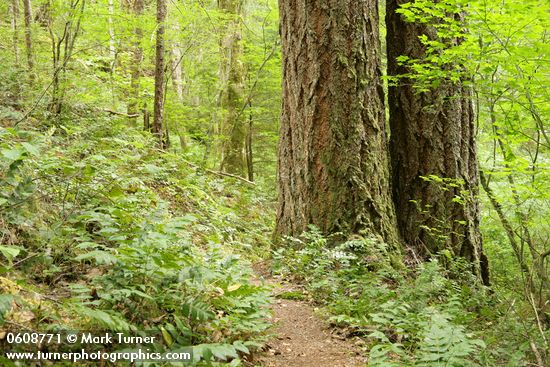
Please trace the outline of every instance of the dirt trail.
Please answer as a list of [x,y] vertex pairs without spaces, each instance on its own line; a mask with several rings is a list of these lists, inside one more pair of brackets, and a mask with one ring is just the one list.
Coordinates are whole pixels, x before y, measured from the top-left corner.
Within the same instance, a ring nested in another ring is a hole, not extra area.
[[[284,299],[278,298],[272,306],[275,337],[267,343],[264,355],[259,358],[259,364],[263,367],[359,367],[365,365],[365,360],[359,354],[361,348],[353,342],[355,340],[342,338],[331,331],[328,326],[314,311],[314,307],[305,301]],[[275,285],[274,292],[275,296],[287,294],[299,294],[300,290],[297,286],[290,284],[281,284],[282,279],[269,277],[265,272],[257,271],[259,277],[271,284]]]

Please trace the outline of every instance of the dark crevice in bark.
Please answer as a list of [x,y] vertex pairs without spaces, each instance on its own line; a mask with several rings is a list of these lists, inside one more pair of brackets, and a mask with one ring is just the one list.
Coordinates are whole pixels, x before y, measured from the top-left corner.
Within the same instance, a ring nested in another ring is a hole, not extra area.
[[[389,87],[390,128],[391,132],[390,146],[393,194],[400,234],[405,242],[421,255],[426,258],[445,249],[471,262],[476,273],[488,283],[487,261],[482,249],[481,237],[479,229],[478,170],[475,140],[476,131],[470,90],[464,81],[455,82],[441,80],[439,86],[420,93],[413,87],[414,81],[404,77],[399,79],[398,85]],[[436,33],[431,26],[405,21],[401,15],[395,12],[403,0],[388,0],[386,13],[388,60],[388,76],[401,76],[411,71],[397,62],[397,57],[403,55],[413,59],[422,59],[425,55],[425,47],[417,37],[424,34],[433,39]],[[423,177],[436,176],[444,180],[432,179],[423,179]],[[461,41],[454,39],[455,45]]]

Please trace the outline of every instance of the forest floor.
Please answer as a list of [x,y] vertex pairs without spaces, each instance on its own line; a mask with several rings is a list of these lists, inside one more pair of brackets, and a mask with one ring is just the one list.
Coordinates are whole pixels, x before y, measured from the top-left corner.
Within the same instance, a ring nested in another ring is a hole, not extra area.
[[273,294],[275,301],[272,305],[274,327],[272,331],[274,336],[267,344],[263,355],[259,357],[258,363],[264,367],[356,367],[365,365],[365,361],[360,354],[361,348],[355,340],[338,334],[339,329],[332,329],[315,311],[315,306],[305,299],[296,299],[305,293],[300,286],[281,277],[273,276],[261,266],[255,266],[259,282],[263,281],[273,286]]

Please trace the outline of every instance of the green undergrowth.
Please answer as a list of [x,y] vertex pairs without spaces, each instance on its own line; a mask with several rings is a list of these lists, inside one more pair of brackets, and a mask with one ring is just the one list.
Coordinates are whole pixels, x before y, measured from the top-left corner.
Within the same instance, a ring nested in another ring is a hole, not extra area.
[[129,127],[124,119],[77,118],[64,126],[0,128],[0,279],[0,328],[4,331],[56,331],[60,330],[125,331],[140,332],[148,329],[160,332],[164,338],[155,348],[165,351],[193,345],[195,365],[240,365],[263,342],[268,323],[269,288],[251,284],[250,262],[263,254],[270,229],[269,205],[257,188],[240,181],[214,175],[187,161],[182,154],[158,152],[150,134]]
[[368,366],[378,367],[399,366],[528,366],[529,341],[521,336],[521,317],[510,317],[508,310],[498,302],[497,296],[478,284],[464,263],[452,258],[448,254],[413,268],[405,268],[400,260],[378,239],[358,236],[336,245],[313,228],[300,239],[288,238],[285,246],[274,252],[273,271],[291,276],[296,280],[305,284],[314,301],[320,304],[324,312],[333,324],[348,331],[349,336],[357,336],[365,340],[364,355],[368,357]]

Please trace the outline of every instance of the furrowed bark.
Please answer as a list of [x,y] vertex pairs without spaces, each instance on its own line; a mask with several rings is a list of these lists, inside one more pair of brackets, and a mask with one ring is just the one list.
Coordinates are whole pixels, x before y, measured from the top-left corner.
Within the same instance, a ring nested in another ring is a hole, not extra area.
[[[488,284],[487,259],[483,253],[479,225],[480,217],[478,197],[478,166],[475,139],[476,132],[470,89],[463,80],[456,82],[441,80],[440,85],[425,92],[418,92],[414,87],[414,80],[404,77],[398,79],[398,85],[389,87],[389,103],[391,136],[390,143],[393,194],[400,233],[404,241],[418,253],[426,258],[446,249],[472,263],[475,273]],[[388,57],[388,76],[398,76],[410,73],[408,68],[399,64],[396,58],[402,55],[418,60],[424,59],[426,48],[418,37],[425,34],[430,40],[437,37],[433,26],[405,21],[396,11],[400,5],[409,1],[397,0],[388,0],[386,16]],[[453,39],[453,44],[458,46],[460,39]],[[436,176],[444,181],[424,177]]]
[[378,27],[378,15],[377,0],[321,0],[313,2],[304,0],[281,0],[280,6],[283,59],[283,102],[278,159],[278,178],[279,192],[277,222],[275,235],[298,235],[307,229],[308,225],[315,225],[325,234],[340,232],[347,234],[363,231],[379,236],[392,245],[397,244],[396,224],[390,189],[384,104],[384,93],[380,77],[381,54]]

